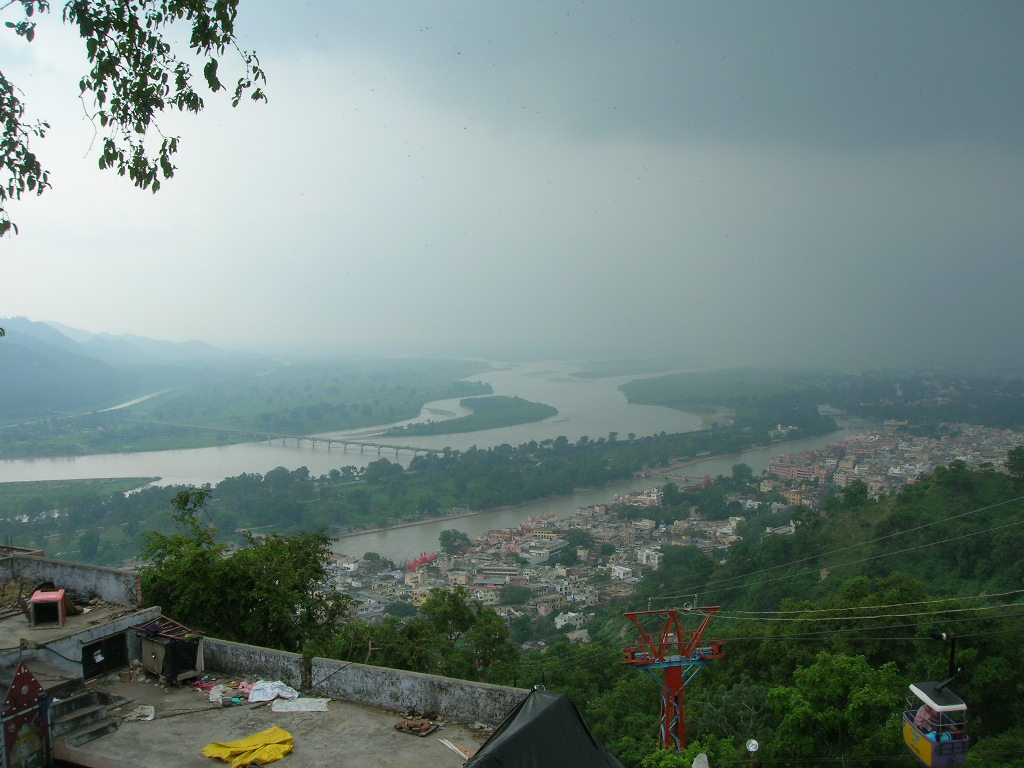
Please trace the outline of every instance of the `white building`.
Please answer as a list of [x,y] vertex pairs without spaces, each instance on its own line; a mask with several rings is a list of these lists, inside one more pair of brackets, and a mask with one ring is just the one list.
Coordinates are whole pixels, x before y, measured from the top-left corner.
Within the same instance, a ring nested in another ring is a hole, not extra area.
[[557,615],[554,620],[555,629],[561,629],[567,625],[574,627],[576,629],[581,629],[586,620],[583,613],[566,612]]
[[651,548],[641,548],[637,554],[637,560],[642,565],[650,566],[654,570],[659,569],[662,563],[663,555],[660,550]]
[[610,566],[611,575],[611,579],[615,581],[621,581],[629,579],[633,577],[633,569],[629,566],[618,564],[614,564]]

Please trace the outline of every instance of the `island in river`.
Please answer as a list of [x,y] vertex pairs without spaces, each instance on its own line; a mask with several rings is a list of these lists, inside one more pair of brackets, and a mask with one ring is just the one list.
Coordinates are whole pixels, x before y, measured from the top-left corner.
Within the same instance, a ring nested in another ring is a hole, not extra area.
[[429,420],[425,422],[409,424],[388,429],[381,436],[389,437],[436,435],[462,433],[492,429],[540,421],[558,415],[558,410],[551,406],[517,397],[495,395],[482,397],[464,398],[459,403],[461,407],[471,411],[469,415],[438,421]]

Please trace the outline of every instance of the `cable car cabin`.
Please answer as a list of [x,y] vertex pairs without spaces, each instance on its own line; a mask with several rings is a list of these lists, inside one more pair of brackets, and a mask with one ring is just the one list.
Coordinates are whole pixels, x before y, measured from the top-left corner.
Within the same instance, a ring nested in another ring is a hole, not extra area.
[[909,685],[912,696],[908,696],[903,716],[903,737],[908,748],[926,766],[937,768],[953,768],[965,762],[969,748],[969,740],[965,725],[967,705],[957,696],[938,682],[925,682]]

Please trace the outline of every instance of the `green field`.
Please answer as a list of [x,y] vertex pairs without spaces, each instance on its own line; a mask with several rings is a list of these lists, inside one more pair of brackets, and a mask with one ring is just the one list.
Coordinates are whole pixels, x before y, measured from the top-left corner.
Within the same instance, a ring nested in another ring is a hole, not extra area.
[[462,433],[529,423],[539,421],[557,414],[557,409],[545,404],[528,401],[518,397],[496,396],[461,399],[460,405],[474,412],[469,415],[439,422],[431,421],[388,430],[383,436],[417,436]]

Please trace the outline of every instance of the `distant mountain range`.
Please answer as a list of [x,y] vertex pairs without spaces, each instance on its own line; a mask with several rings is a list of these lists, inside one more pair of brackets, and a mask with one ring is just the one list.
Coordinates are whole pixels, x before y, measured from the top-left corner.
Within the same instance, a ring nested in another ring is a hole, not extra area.
[[7,335],[0,340],[0,423],[63,413],[104,408],[156,390],[231,378],[277,367],[277,363],[263,355],[225,351],[199,341],[175,343],[130,335],[95,334],[55,323],[38,322],[22,317],[0,319]]

